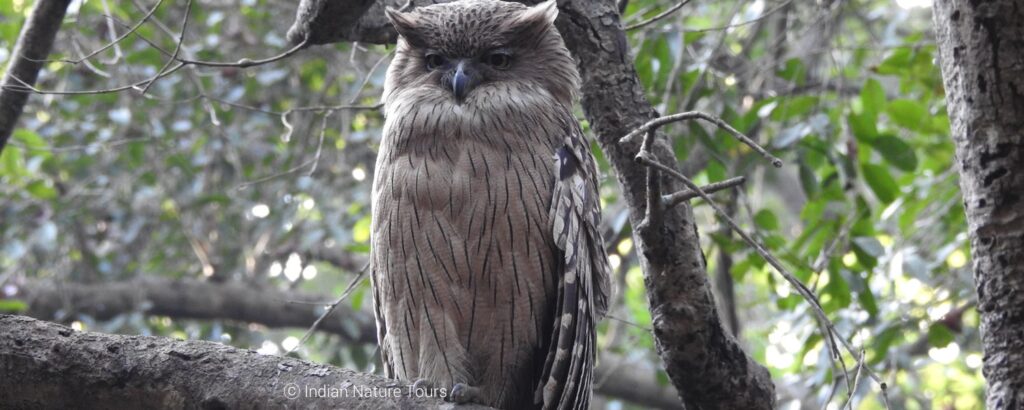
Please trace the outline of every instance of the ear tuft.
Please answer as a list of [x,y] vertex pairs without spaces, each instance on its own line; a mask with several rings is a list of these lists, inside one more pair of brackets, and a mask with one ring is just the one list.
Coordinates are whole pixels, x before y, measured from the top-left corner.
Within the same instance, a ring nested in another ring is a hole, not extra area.
[[549,24],[554,24],[559,12],[556,0],[548,0],[533,6],[525,13],[528,18],[540,20],[547,22]]
[[386,17],[395,28],[398,33],[408,41],[412,43],[419,43],[418,23],[417,18],[413,13],[406,12],[404,13],[390,7],[385,7],[385,13]]
[[512,19],[508,25],[510,33],[522,39],[536,38],[554,26],[554,23],[558,15],[558,10],[556,0],[548,0],[530,7],[520,13],[519,15]]

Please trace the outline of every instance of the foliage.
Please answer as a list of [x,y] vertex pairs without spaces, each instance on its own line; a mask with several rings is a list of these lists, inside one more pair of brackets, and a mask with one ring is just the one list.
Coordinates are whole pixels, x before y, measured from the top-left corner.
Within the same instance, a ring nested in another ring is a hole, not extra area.
[[[787,162],[782,170],[773,169],[746,147],[705,124],[680,123],[665,128],[685,166],[701,184],[744,174],[749,180],[738,194],[717,194],[739,220],[815,292],[841,335],[866,351],[867,364],[887,380],[892,408],[978,408],[982,394],[981,363],[964,226],[942,87],[928,9],[875,0],[800,2],[757,1],[693,2],[667,18],[628,33],[636,65],[650,99],[663,114],[697,109],[716,115],[762,143]],[[186,67],[141,92],[34,96],[0,162],[0,281],[13,276],[111,282],[139,275],[191,276],[340,294],[353,275],[324,255],[368,253],[370,183],[382,119],[375,109],[287,111],[298,107],[377,104],[389,50],[380,46],[339,44],[313,48],[276,63],[247,69]],[[696,210],[711,274],[728,271],[734,281],[736,309],[746,350],[773,372],[783,408],[821,407],[832,390],[834,370],[807,303],[746,244],[718,227],[718,217],[698,200]],[[240,2],[195,1],[181,52],[184,57],[218,61],[264,58],[289,48],[282,36],[295,12],[293,1],[244,0]],[[98,90],[142,80],[159,73],[168,58],[140,37],[173,51],[185,8],[168,2],[129,38],[86,63],[48,62],[39,87],[48,90]],[[602,184],[609,243],[620,286],[619,302],[601,327],[600,346],[639,361],[657,363],[641,274],[615,179],[609,175]],[[303,330],[274,330],[219,321],[195,321],[127,314],[110,322],[75,316],[78,325],[98,330],[219,340],[272,353],[296,344]],[[144,15],[154,2],[76,2],[58,38],[56,56],[70,60],[104,45]],[[342,344],[336,337],[316,335],[295,354],[363,369],[373,369],[375,348]],[[0,3],[0,59],[5,65],[31,0]],[[675,2],[636,0],[626,8],[626,25],[653,17]],[[878,385],[864,380],[854,400],[858,409],[882,408]],[[368,310],[365,282],[346,303]],[[22,311],[26,307],[8,298],[0,311]],[[845,365],[853,375],[857,363],[845,355]],[[833,407],[845,400],[842,387]]]

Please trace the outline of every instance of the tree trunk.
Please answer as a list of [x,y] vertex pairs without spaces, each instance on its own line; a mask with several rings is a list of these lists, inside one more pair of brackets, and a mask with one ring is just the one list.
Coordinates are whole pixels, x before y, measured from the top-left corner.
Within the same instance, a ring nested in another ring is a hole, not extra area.
[[981,319],[981,335],[985,355],[983,373],[988,382],[987,407],[994,410],[1024,408],[1024,61],[1024,4],[1019,0],[937,0],[934,6],[934,17],[953,139],[955,143],[972,252],[974,276]]

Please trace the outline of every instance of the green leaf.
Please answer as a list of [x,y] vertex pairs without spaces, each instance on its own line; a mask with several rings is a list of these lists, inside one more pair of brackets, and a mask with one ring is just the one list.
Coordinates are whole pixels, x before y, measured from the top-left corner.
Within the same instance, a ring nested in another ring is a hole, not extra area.
[[895,200],[899,193],[899,186],[890,174],[888,168],[873,164],[862,164],[861,168],[866,182],[871,189],[880,201],[886,204],[890,203]]
[[781,310],[793,310],[797,306],[803,301],[802,297],[795,293],[793,293],[788,296],[783,298],[776,299],[776,306]]
[[834,270],[829,273],[829,281],[822,291],[823,293],[832,296],[831,300],[823,303],[822,306],[826,313],[832,313],[838,310],[846,307],[850,305],[852,301],[851,292],[849,284],[842,274]]
[[796,117],[805,115],[817,106],[818,102],[818,98],[813,96],[800,96],[796,97],[780,99],[778,106],[772,111],[771,118],[777,121],[782,121]]
[[861,91],[860,97],[863,109],[866,112],[877,113],[885,108],[886,104],[886,95],[884,90],[880,83],[874,79],[868,79],[865,83]]
[[52,155],[48,146],[44,140],[36,133],[27,129],[16,129],[12,136],[12,139],[23,145],[29,156],[39,156],[44,158],[48,158]]
[[799,165],[799,176],[802,187],[808,198],[810,198],[817,194],[819,189],[817,177],[812,169],[802,162]]
[[851,112],[847,115],[847,120],[850,130],[857,139],[864,142],[873,140],[878,135],[877,126],[877,117],[868,112],[864,112],[859,114]]
[[26,190],[34,197],[44,200],[49,200],[57,197],[57,193],[53,186],[47,181],[38,180],[30,183],[26,186]]
[[357,285],[350,296],[351,300],[351,305],[352,309],[357,311],[362,309],[362,303],[368,288],[369,288],[367,280]]
[[911,146],[901,139],[892,135],[883,135],[868,142],[885,160],[903,171],[910,172],[914,171],[917,167],[918,161],[915,151]]
[[200,208],[207,205],[212,204],[216,204],[225,206],[231,204],[231,197],[228,196],[222,193],[216,193],[200,196],[192,205],[193,207]]
[[871,343],[873,347],[870,351],[874,353],[869,361],[871,363],[877,363],[886,358],[890,347],[899,339],[902,334],[902,330],[897,324],[891,324],[886,327],[874,337]]
[[939,323],[934,323],[929,327],[928,334],[928,340],[931,345],[935,347],[941,348],[946,346],[954,340],[955,335],[946,325]]
[[361,243],[353,243],[345,246],[345,250],[349,252],[361,254],[369,254],[370,250],[369,244]]
[[931,124],[927,108],[919,102],[907,99],[899,99],[891,102],[888,107],[887,112],[892,120],[897,124],[905,128],[912,130],[925,130],[930,128]]
[[763,209],[757,213],[754,218],[755,223],[760,227],[767,230],[776,230],[779,226],[779,222],[777,217],[771,210],[767,209]]
[[738,282],[742,282],[748,272],[752,269],[749,258],[733,265],[730,270],[730,273],[734,280]]
[[368,241],[370,236],[371,219],[369,215],[367,215],[356,222],[353,228],[353,239],[355,242],[364,243]]
[[893,50],[885,60],[877,67],[877,73],[889,75],[898,74],[908,71],[910,68],[912,59],[911,50],[909,47],[901,47]]
[[23,166],[24,162],[22,151],[20,148],[7,145],[0,154],[0,176],[7,175],[5,176],[16,177],[26,175],[27,173]]
[[807,70],[800,58],[791,58],[785,62],[785,67],[777,72],[778,76],[797,85],[804,85]]
[[0,299],[0,313],[19,313],[27,311],[28,307],[27,303],[21,300],[13,299]]
[[873,318],[877,317],[879,313],[879,308],[875,297],[870,288],[869,287],[864,289],[857,292],[857,297],[861,307],[865,309],[869,314]]

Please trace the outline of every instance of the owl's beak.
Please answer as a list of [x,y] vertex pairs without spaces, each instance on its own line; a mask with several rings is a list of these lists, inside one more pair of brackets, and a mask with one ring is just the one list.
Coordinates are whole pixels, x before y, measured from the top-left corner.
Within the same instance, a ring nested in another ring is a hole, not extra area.
[[476,84],[475,72],[471,69],[471,64],[465,60],[460,60],[455,67],[451,82],[453,93],[457,100],[461,102]]

